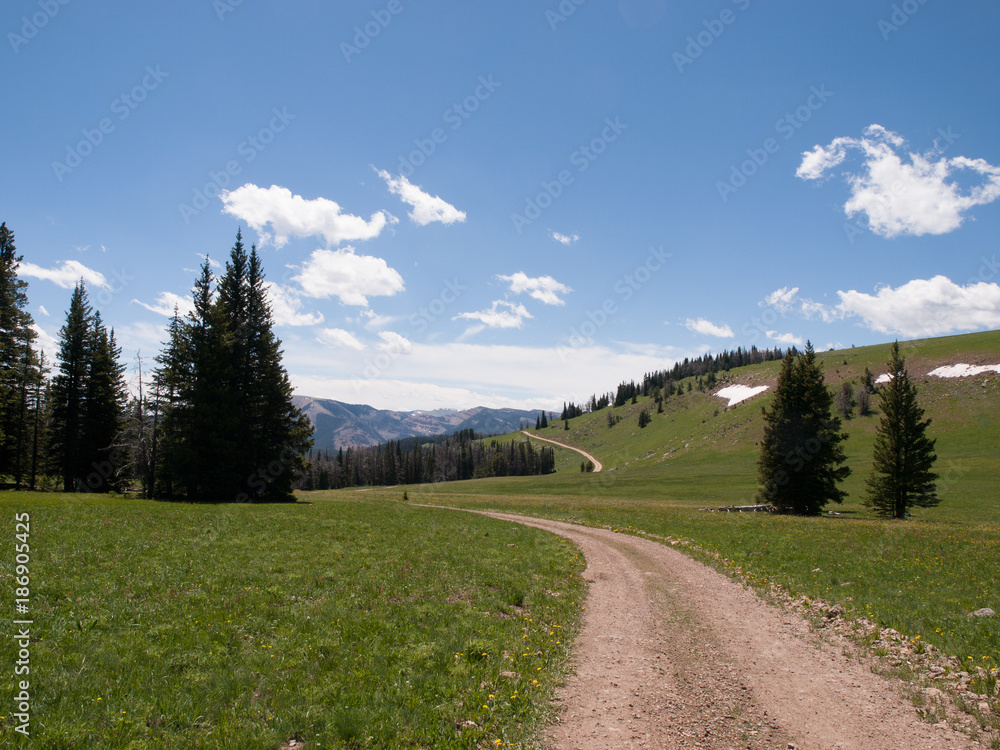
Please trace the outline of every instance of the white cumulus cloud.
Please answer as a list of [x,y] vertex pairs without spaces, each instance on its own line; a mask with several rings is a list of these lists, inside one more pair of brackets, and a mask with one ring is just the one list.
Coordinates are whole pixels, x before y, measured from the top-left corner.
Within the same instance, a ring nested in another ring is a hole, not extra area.
[[459,210],[439,197],[427,194],[418,186],[412,185],[404,175],[394,179],[386,170],[376,170],[377,174],[385,181],[391,193],[399,196],[401,200],[411,206],[413,210],[408,215],[416,224],[423,226],[435,222],[449,224],[466,221],[466,213]]
[[321,330],[317,336],[317,340],[329,347],[336,349],[340,349],[344,348],[356,351],[361,351],[365,349],[365,345],[349,332],[345,330],[337,328],[326,328]]
[[[944,158],[937,147],[925,153],[911,152],[902,156],[899,152],[906,145],[903,138],[875,123],[866,129],[862,138],[839,137],[825,147],[817,145],[812,151],[806,151],[795,175],[805,180],[817,180],[844,163],[850,151],[858,151],[862,157],[861,170],[844,172],[852,194],[844,206],[847,217],[865,214],[874,233],[887,238],[910,235],[945,234],[959,228],[973,207],[990,203],[1000,197],[1000,168],[980,159],[972,159],[962,156]],[[956,178],[975,180],[979,183],[965,190]]]
[[517,272],[509,276],[499,274],[497,278],[510,284],[510,290],[515,294],[528,293],[531,297],[549,305],[564,305],[565,301],[558,295],[569,293],[572,289],[556,280],[551,276],[531,277],[522,272]]
[[913,280],[897,288],[883,287],[873,295],[852,290],[837,292],[841,300],[838,308],[844,315],[860,317],[869,328],[882,333],[916,337],[945,335],[953,332],[1000,327],[1000,284],[980,282],[962,287],[941,274],[930,279]]
[[[243,220],[258,233],[262,242],[271,242],[279,249],[292,237],[322,237],[328,245],[336,245],[346,241],[371,239],[378,236],[389,222],[395,221],[391,215],[381,211],[374,213],[367,221],[361,217],[343,213],[338,203],[322,197],[310,200],[293,194],[289,189],[274,185],[264,188],[248,183],[237,189],[220,193],[225,212]],[[266,229],[270,223],[271,233]]]
[[792,309],[799,287],[783,287],[768,295],[760,305],[772,307],[781,313],[785,313]]
[[20,262],[18,269],[18,275],[31,277],[49,281],[63,288],[72,289],[81,279],[86,285],[109,290],[111,287],[105,276],[101,273],[86,266],[75,260],[59,261],[57,266],[53,268],[45,268],[29,262]]
[[[912,337],[927,337],[944,335],[954,332],[1000,328],[1000,287],[997,283],[975,282],[962,287],[941,274],[930,279],[914,279],[896,288],[884,286],[872,294],[853,290],[837,292],[839,304],[829,305],[798,297],[798,288],[783,288],[769,295],[762,304],[770,304],[781,313],[795,313],[807,319],[818,317],[828,323],[849,318],[860,318],[867,327],[877,332]],[[768,337],[776,341],[800,345],[798,337],[767,330]]]
[[511,303],[503,300],[493,301],[491,308],[487,310],[462,313],[453,317],[453,320],[464,319],[478,321],[488,327],[504,329],[514,328],[519,329],[523,326],[524,320],[533,318],[523,305]]
[[729,325],[717,325],[703,318],[693,319],[687,318],[685,325],[688,329],[699,334],[723,338],[733,338],[735,335]]
[[363,255],[356,255],[353,248],[349,246],[338,250],[316,249],[303,265],[300,273],[292,279],[300,284],[305,295],[314,298],[338,297],[344,305],[367,307],[369,296],[391,296],[406,289],[403,280],[399,273],[388,265],[384,259]]

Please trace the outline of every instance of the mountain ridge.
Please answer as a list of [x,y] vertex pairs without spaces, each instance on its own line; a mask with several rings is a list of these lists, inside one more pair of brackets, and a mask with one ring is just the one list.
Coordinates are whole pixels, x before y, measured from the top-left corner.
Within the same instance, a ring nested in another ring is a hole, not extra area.
[[537,412],[513,409],[497,409],[481,406],[463,410],[445,409],[405,411],[382,410],[363,404],[356,404],[296,394],[291,401],[310,419],[314,427],[314,449],[332,451],[351,446],[370,446],[410,437],[449,434],[468,429],[485,434],[502,434],[518,430],[524,422],[534,423]]

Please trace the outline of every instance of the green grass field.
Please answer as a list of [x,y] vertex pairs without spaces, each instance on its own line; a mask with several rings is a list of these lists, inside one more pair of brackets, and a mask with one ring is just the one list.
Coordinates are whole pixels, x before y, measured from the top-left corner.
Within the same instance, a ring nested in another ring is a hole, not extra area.
[[[967,613],[986,606],[1000,612],[1000,377],[990,375],[961,379],[925,378],[926,372],[944,363],[1000,363],[1000,331],[901,344],[911,376],[919,384],[920,401],[933,421],[930,432],[937,440],[940,506],[918,510],[905,522],[876,520],[862,503],[878,415],[845,420],[847,462],[854,472],[845,485],[850,497],[842,506],[827,506],[841,515],[815,518],[705,512],[700,508],[753,503],[757,488],[757,444],[762,434],[761,408],[770,402],[769,392],[731,408],[708,391],[687,390],[666,400],[664,414],[657,414],[649,398],[613,410],[621,421],[609,429],[606,410],[571,420],[568,431],[559,420],[540,434],[584,449],[605,463],[605,473],[581,475],[579,454],[560,450],[557,475],[424,486],[408,492],[413,500],[473,508],[494,508],[694,541],[707,561],[723,556],[733,571],[764,588],[773,581],[792,593],[842,603],[850,614],[868,617],[978,666],[1000,667],[1000,627],[997,619],[969,618]],[[837,390],[842,379],[857,381],[867,366],[877,375],[884,371],[888,345],[819,354],[830,387]],[[737,369],[723,375],[714,390],[731,383],[774,385],[780,362]],[[640,431],[637,414],[644,408],[653,413],[653,423]]]
[[[349,498],[276,506],[199,506],[83,496],[0,494],[13,550],[15,513],[30,512],[31,642],[31,746],[51,748],[278,748],[295,738],[310,748],[420,748],[529,747],[549,708],[553,688],[562,677],[582,604],[581,558],[573,546],[549,534],[476,515],[365,499],[362,492]],[[10,711],[3,711],[0,745],[18,745]],[[12,555],[5,555],[0,571],[10,581]],[[5,590],[13,621],[13,584]]]

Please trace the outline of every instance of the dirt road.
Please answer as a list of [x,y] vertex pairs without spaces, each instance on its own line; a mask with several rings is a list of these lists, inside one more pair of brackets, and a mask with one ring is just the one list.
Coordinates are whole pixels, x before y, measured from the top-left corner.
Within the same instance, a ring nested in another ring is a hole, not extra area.
[[930,725],[884,680],[834,646],[819,641],[802,618],[769,605],[741,585],[665,545],[604,530],[492,512],[494,517],[542,528],[567,537],[579,545],[587,561],[586,578],[591,582],[573,675],[560,693],[561,721],[548,729],[552,750],[663,748],[832,750],[931,750],[985,747],[943,725]]
[[583,456],[592,462],[594,466],[594,473],[601,472],[603,468],[602,463],[588,453],[578,448],[550,439],[531,434],[528,430],[521,431],[529,437],[538,440],[544,441],[575,452]]

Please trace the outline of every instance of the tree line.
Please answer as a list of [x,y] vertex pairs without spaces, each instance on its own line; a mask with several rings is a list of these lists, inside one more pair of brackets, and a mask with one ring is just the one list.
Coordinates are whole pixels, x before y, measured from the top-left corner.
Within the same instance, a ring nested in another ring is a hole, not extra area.
[[[744,366],[782,359],[787,353],[778,347],[761,349],[752,346],[747,349],[740,347],[732,351],[727,350],[715,355],[707,354],[694,358],[686,358],[667,369],[646,373],[640,381],[631,380],[621,382],[614,391],[600,395],[594,394],[585,404],[565,403],[559,419],[564,420],[599,411],[610,406],[619,407],[636,402],[639,397],[652,397],[657,403],[658,413],[662,413],[662,401],[680,391],[680,381],[689,378],[695,378],[699,390],[713,387],[717,380],[717,373]],[[543,412],[536,420],[535,430],[547,428],[549,420]],[[787,351],[797,356],[798,350],[793,347]],[[688,392],[694,387],[690,380],[687,385]]]
[[392,441],[375,446],[341,448],[333,455],[326,451],[310,454],[308,467],[296,485],[299,490],[322,490],[361,486],[392,486],[494,477],[538,475],[555,472],[555,449],[544,447],[536,449],[528,439],[504,442],[486,439],[472,430],[461,430],[453,435]]
[[183,316],[176,310],[166,332],[167,340],[151,374],[143,373],[140,359],[136,395],[129,395],[121,353],[113,329],[108,329],[92,306],[82,279],[74,288],[49,379],[44,353],[36,350],[34,322],[27,310],[27,284],[16,275],[23,257],[16,252],[13,234],[4,223],[0,228],[0,476],[8,477],[16,488],[38,486],[44,476],[67,492],[139,489],[145,497],[206,502],[291,501],[294,481],[305,469],[304,455],[311,447],[312,424],[291,402],[292,392],[276,336],[261,261],[255,247],[246,252],[239,231],[222,275],[216,279],[206,258],[193,288],[194,310]]

